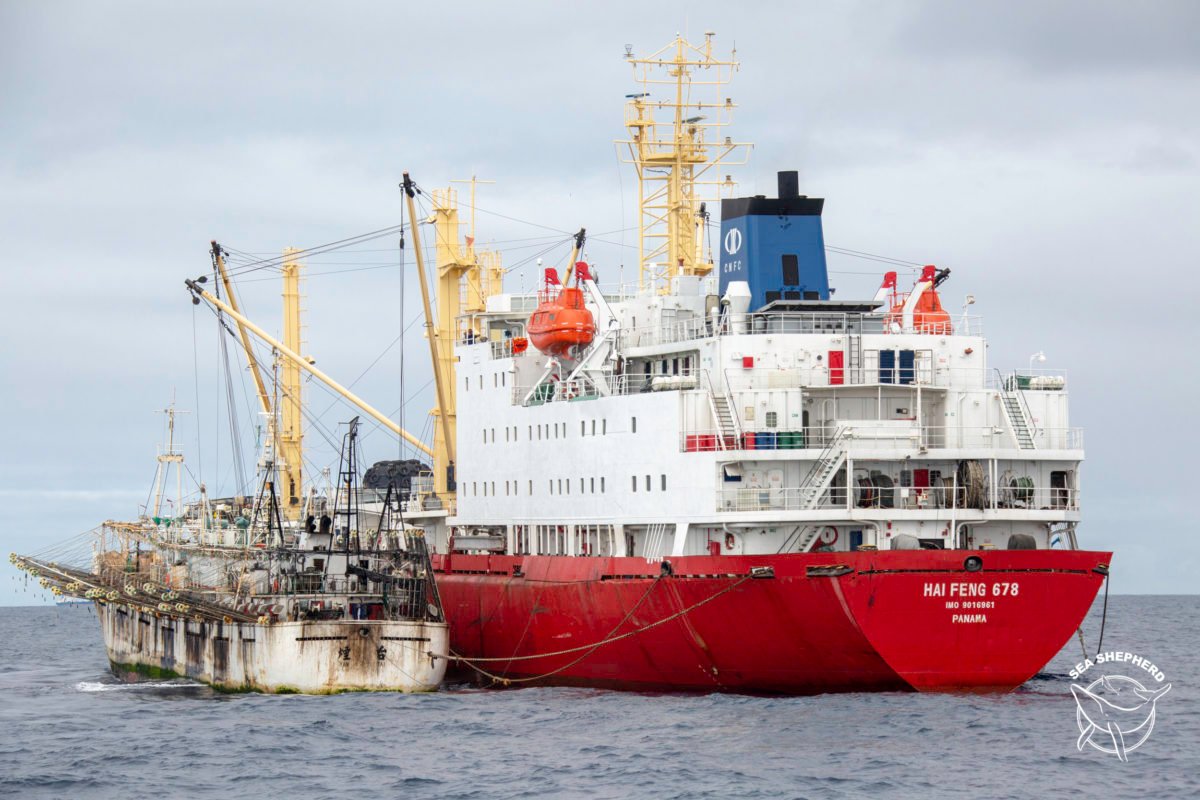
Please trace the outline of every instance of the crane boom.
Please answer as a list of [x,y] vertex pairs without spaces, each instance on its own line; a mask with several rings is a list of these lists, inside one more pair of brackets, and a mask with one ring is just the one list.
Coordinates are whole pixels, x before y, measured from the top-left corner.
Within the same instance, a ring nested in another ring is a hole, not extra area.
[[305,358],[270,335],[228,304],[203,289],[197,282],[185,279],[185,284],[195,297],[204,300],[214,307],[231,316],[241,325],[275,349],[281,354],[324,383],[330,388],[426,455],[433,456],[433,450],[419,439],[402,428],[388,417],[342,386],[316,367]]
[[[253,353],[245,326],[241,321],[235,318],[240,338],[255,385],[262,411],[267,414],[271,414],[270,400],[256,359]],[[214,239],[211,243],[211,251],[231,308],[237,315],[241,314],[234,291],[225,266],[224,253],[219,244]]]

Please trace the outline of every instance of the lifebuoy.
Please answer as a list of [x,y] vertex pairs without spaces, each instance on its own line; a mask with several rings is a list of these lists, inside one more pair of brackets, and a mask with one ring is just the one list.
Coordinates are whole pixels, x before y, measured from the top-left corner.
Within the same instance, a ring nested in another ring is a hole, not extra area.
[[725,537],[725,547],[727,550],[731,550],[735,548],[736,542],[736,538],[733,533],[727,533]]
[[832,526],[826,526],[820,531],[818,538],[819,543],[823,546],[831,546],[837,542],[838,538],[838,531],[836,527]]

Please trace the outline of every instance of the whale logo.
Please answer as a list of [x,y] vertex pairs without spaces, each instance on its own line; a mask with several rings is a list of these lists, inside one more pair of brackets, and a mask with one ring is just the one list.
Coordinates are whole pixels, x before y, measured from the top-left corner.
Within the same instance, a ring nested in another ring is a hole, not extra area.
[[1157,700],[1167,693],[1171,687],[1169,683],[1158,689],[1148,689],[1136,680],[1118,675],[1101,677],[1085,687],[1072,683],[1071,689],[1077,704],[1076,718],[1080,733],[1076,746],[1081,752],[1086,743],[1100,751],[1114,754],[1122,761],[1128,761],[1128,754],[1142,745],[1149,737],[1154,727]]

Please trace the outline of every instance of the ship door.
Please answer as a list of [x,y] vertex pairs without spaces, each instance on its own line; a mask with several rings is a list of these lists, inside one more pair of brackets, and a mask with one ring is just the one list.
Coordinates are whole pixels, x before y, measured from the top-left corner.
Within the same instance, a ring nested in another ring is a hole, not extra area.
[[829,385],[844,385],[844,351],[828,351]]
[[911,350],[901,350],[899,353],[899,384],[909,385],[914,383],[915,379],[915,351]]
[[896,352],[893,350],[878,350],[879,376],[879,384],[896,384],[895,371]]

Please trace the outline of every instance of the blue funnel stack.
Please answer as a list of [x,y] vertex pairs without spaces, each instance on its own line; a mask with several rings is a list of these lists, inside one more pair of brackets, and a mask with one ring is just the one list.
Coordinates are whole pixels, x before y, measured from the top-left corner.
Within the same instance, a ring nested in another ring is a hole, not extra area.
[[724,295],[730,281],[748,282],[751,292],[751,311],[782,301],[816,301],[829,299],[829,285],[821,217],[824,200],[799,195],[797,171],[778,172],[778,199],[761,196],[721,200],[721,220],[720,294]]

